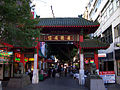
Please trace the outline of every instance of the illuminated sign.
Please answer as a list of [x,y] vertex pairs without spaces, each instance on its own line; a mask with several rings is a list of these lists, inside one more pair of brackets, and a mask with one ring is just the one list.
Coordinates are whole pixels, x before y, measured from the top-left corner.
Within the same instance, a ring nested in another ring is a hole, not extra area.
[[29,61],[34,61],[34,58],[29,58]]
[[9,56],[13,54],[13,52],[2,52],[1,51],[0,56]]
[[21,57],[21,54],[19,53],[15,53],[15,62],[20,62],[21,58],[20,60]]
[[106,57],[106,54],[98,54],[98,57]]
[[12,60],[10,60],[10,56],[14,53],[13,52],[9,52],[2,50],[0,50],[0,64],[7,64],[12,62]]
[[[28,58],[23,56],[21,56],[23,55],[19,53],[15,53],[15,62],[24,62],[28,62]],[[22,61],[22,60],[23,60],[24,61]]]
[[89,62],[89,60],[85,60],[85,64],[88,64]]
[[56,35],[58,36],[54,35],[48,36],[50,35],[46,36],[45,37],[45,41],[73,41],[74,40],[72,35]]
[[90,59],[90,63],[94,63],[94,62],[93,58],[91,61]]
[[28,58],[25,57],[24,60],[26,62],[28,62]]

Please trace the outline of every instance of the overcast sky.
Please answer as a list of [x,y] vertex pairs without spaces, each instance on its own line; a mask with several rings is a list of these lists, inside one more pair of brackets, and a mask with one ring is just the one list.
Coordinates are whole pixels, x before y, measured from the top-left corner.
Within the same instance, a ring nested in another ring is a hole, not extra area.
[[77,16],[83,14],[84,10],[85,10],[85,6],[86,6],[89,0],[33,0],[33,4],[37,5],[35,7],[35,11],[38,16],[39,14],[41,18],[46,17],[46,18],[49,17],[53,17],[51,9],[51,4],[52,6],[52,7],[55,17],[79,17]]

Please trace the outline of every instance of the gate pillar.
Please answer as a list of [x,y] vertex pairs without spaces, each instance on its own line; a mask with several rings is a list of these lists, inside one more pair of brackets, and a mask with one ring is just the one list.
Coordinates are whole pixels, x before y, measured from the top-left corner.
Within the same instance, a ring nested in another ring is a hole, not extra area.
[[80,85],[84,85],[85,84],[84,73],[84,59],[83,50],[80,44],[82,41],[83,43],[83,29],[82,29],[80,34],[79,37],[79,54],[80,60],[80,64],[79,77],[79,83]]
[[94,52],[94,59],[96,66],[97,71],[96,69],[97,73],[98,75],[99,73],[99,66],[98,62],[99,64],[98,59],[98,51],[97,48]]
[[38,84],[39,83],[39,79],[38,75],[39,77],[38,72],[39,72],[38,67],[38,44],[36,48],[35,47],[34,56],[34,67],[33,71],[32,84]]
[[80,85],[84,85],[85,84],[84,73],[84,60],[83,49],[79,48],[79,52],[80,60],[80,64],[79,77],[79,83]]

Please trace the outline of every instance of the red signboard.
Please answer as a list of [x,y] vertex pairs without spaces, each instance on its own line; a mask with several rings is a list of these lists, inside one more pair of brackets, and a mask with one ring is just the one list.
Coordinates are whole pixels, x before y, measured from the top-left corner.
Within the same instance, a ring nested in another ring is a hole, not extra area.
[[74,40],[72,35],[57,35],[59,36],[55,35],[48,36],[50,35],[46,36],[45,37],[45,41],[73,41]]
[[100,74],[98,75],[104,75],[115,74],[115,72],[113,71],[102,71],[98,73]]

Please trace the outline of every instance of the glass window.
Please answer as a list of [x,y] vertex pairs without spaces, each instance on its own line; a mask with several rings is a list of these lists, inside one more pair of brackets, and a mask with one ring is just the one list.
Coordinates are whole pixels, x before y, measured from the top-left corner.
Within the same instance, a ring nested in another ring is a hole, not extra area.
[[90,0],[91,3],[93,0]]
[[108,20],[107,19],[107,12],[105,10],[104,17],[104,21]]
[[116,5],[119,6],[120,5],[120,1],[118,0],[116,0]]
[[114,28],[115,38],[119,36],[120,36],[120,24],[118,25]]
[[109,7],[109,11],[110,15],[112,14],[113,10],[113,3],[111,3]]
[[103,39],[104,37],[104,41],[102,41],[110,44],[113,42],[112,37],[112,27],[111,26],[105,30],[103,34],[104,34]]
[[117,63],[117,72],[119,76],[120,74],[120,59]]
[[99,16],[98,21],[100,24],[102,20],[101,21],[101,16]]

